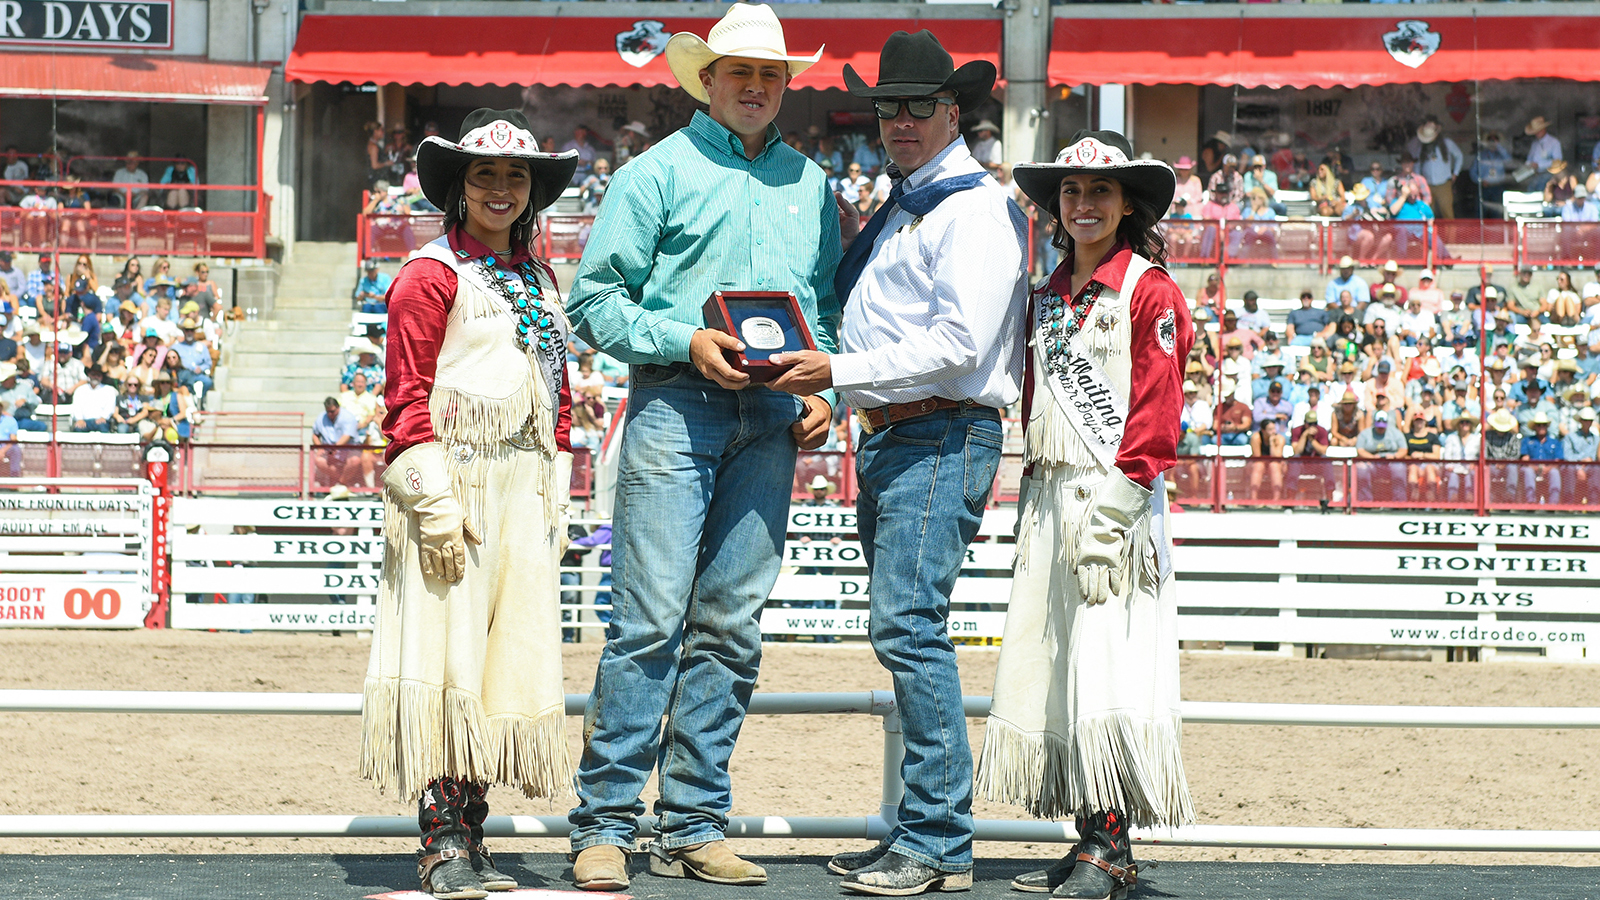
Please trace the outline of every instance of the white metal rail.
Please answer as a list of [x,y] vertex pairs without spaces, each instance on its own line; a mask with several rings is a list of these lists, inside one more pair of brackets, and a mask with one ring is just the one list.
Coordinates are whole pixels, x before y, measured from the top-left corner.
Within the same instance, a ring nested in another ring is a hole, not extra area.
[[[1136,830],[1132,840],[1147,845],[1265,848],[1463,851],[1600,852],[1600,831],[1526,831],[1225,826],[1204,825],[1171,830]],[[0,837],[415,837],[415,818],[405,816],[250,815],[0,815]],[[1600,709],[1584,707],[1463,707],[1229,703],[1188,701],[1183,704],[1184,721],[1193,724],[1290,725],[1333,727],[1532,728],[1600,728]],[[904,789],[898,773],[904,750],[893,693],[881,691],[829,693],[761,693],[751,698],[751,715],[828,714],[854,713],[882,716],[885,735],[882,795],[879,815],[857,817],[731,817],[727,833],[730,837],[846,838],[877,839],[888,832]],[[56,712],[165,714],[360,715],[361,695],[350,693],[187,692],[0,690],[0,713]],[[975,823],[977,841],[1070,842],[1077,838],[1069,822],[980,820]],[[561,838],[572,828],[564,817],[489,817],[484,828],[489,836]],[[963,703],[967,716],[986,716],[990,698],[967,695]],[[587,696],[574,693],[566,697],[566,712],[581,715]],[[656,818],[647,815],[640,820],[642,834],[652,833]]]
[[[1600,728],[1600,707],[1474,707],[1257,703],[1183,701],[1182,716],[1187,724],[1278,725],[1333,727],[1480,728]],[[49,712],[157,714],[360,715],[360,693],[183,692],[94,690],[0,690],[0,712]],[[894,694],[884,691],[824,693],[757,693],[751,698],[750,715],[835,714],[848,713],[886,715],[895,710]],[[987,696],[964,696],[964,711],[970,718],[987,716],[990,700]],[[588,695],[567,694],[566,710],[569,715],[581,715]]]

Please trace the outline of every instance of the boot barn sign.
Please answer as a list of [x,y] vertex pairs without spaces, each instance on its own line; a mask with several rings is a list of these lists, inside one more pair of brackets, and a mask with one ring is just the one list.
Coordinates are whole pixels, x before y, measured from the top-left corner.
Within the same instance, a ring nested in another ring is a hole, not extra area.
[[0,44],[43,45],[89,48],[173,49],[172,0],[143,0],[139,3],[96,0],[0,0]]

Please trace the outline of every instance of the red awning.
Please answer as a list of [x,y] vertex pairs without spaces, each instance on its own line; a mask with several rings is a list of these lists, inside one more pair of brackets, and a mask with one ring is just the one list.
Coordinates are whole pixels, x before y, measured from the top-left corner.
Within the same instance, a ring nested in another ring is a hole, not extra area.
[[0,97],[256,105],[265,105],[267,84],[272,65],[220,63],[199,59],[130,54],[118,55],[13,51],[0,52]]
[[[465,17],[308,15],[304,18],[285,71],[289,81],[471,85],[677,85],[661,52],[671,33],[689,30],[703,35],[714,20],[705,18],[646,19],[550,16]],[[822,60],[794,81],[798,88],[843,88],[841,69],[847,62],[871,82],[876,76],[879,51],[894,30],[933,29],[958,65],[979,58],[999,64],[1003,25],[999,19],[828,19],[790,18],[784,21],[785,40],[792,54],[809,53],[826,44]]]
[[1162,17],[1056,18],[1048,72],[1051,84],[1208,84],[1299,88],[1529,78],[1559,78],[1584,81],[1600,80],[1594,54],[1600,43],[1600,17],[1556,15],[1530,16],[1447,15],[1432,7],[1380,16],[1304,17],[1249,15],[1190,17],[1163,10]]

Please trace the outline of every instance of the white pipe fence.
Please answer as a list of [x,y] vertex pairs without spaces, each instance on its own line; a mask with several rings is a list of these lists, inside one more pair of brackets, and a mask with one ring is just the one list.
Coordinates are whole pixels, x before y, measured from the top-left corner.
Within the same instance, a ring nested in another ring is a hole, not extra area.
[[[1196,825],[1180,829],[1136,829],[1131,836],[1138,844],[1200,847],[1457,851],[1600,852],[1600,831],[1524,831]],[[0,815],[0,837],[415,837],[417,825],[411,816],[262,815]],[[1600,728],[1600,709],[1584,707],[1455,707],[1234,703],[1187,701],[1181,705],[1185,722],[1192,724],[1285,725],[1335,727],[1524,728]],[[878,840],[892,827],[903,790],[899,771],[904,752],[898,712],[892,692],[763,693],[752,696],[750,715],[859,714],[882,716],[885,736],[880,814],[858,817],[737,816],[730,819],[727,836]],[[175,692],[42,690],[0,690],[0,712],[50,712],[150,714],[360,715],[361,694],[352,693]],[[1078,838],[1069,822],[980,820],[975,823],[977,841],[1070,843]],[[564,816],[500,816],[487,819],[485,833],[495,837],[564,838],[572,828]],[[967,695],[963,703],[967,716],[986,716],[991,698]],[[588,696],[570,693],[565,703],[568,715],[581,715]],[[641,834],[653,834],[655,816],[640,817]]]
[[[1182,701],[1182,717],[1187,724],[1288,725],[1331,727],[1485,728],[1600,728],[1600,707],[1455,707],[1437,706],[1297,704]],[[0,712],[136,713],[143,714],[361,715],[360,693],[196,692],[90,690],[6,690],[0,690]],[[822,693],[757,693],[752,697],[749,715],[864,714],[886,716],[896,711],[892,691]],[[965,715],[978,718],[988,715],[990,697],[971,695],[963,697]],[[569,715],[582,715],[588,695],[568,693],[564,707]]]

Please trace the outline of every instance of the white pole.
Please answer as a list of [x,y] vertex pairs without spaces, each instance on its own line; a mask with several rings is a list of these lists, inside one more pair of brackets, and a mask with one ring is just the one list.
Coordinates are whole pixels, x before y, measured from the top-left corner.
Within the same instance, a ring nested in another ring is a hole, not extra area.
[[[1188,724],[1293,725],[1332,727],[1525,728],[1600,728],[1600,707],[1470,707],[1244,703],[1187,701],[1182,704],[1183,719]],[[360,715],[360,693],[188,692],[65,690],[0,690],[0,712],[68,712],[185,714]],[[859,714],[886,716],[894,710],[893,693],[881,691],[826,693],[758,693],[752,697],[750,715]],[[968,717],[987,716],[989,697],[965,696],[964,709]],[[565,697],[568,715],[581,715],[588,695],[572,694]]]
[[882,728],[884,735],[880,804],[880,819],[884,824],[885,832],[874,837],[882,837],[898,823],[898,808],[904,796],[904,784],[902,771],[905,749],[901,720],[897,709],[891,709],[882,715]]
[[[1143,846],[1441,851],[1600,852],[1600,831],[1541,831],[1342,828],[1207,825],[1175,830],[1135,829],[1132,841]],[[409,816],[254,815],[43,815],[35,816],[0,816],[0,838],[165,837],[416,837],[418,824]],[[744,816],[730,818],[728,836],[816,839],[871,839],[882,835],[887,824],[876,817],[777,817]],[[990,841],[1067,843],[1077,839],[1069,824],[1060,822],[980,820],[976,822],[976,840]],[[492,837],[565,838],[572,827],[563,816],[491,816],[485,822],[485,834]],[[639,819],[641,835],[653,835],[656,818],[648,815]]]

